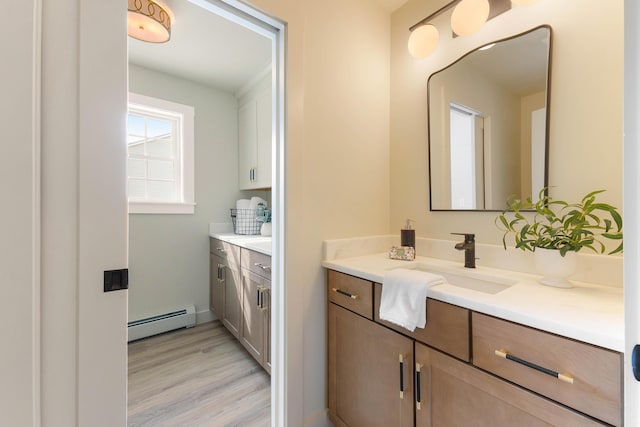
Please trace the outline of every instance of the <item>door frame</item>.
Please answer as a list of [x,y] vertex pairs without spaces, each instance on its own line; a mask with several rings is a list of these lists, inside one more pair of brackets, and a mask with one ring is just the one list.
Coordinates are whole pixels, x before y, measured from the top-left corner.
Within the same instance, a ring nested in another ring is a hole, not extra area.
[[272,204],[273,218],[272,241],[271,338],[272,363],[271,374],[271,426],[287,426],[288,397],[286,354],[288,346],[286,324],[287,315],[286,304],[287,284],[285,271],[286,265],[285,253],[286,229],[286,90],[287,25],[284,21],[266,14],[247,4],[237,0],[187,0],[192,3],[270,39],[272,43],[272,94],[272,127],[273,131],[272,156]]
[[637,26],[640,21],[640,9],[635,0],[624,0],[624,63],[623,150],[623,197],[625,221],[625,235],[633,238],[625,239],[624,268],[625,351],[624,364],[624,417],[625,425],[638,425],[640,421],[640,383],[633,376],[631,362],[631,356],[634,346],[640,343],[640,291],[637,286],[640,281],[640,269],[637,261],[640,257],[640,191],[640,174],[637,167],[640,162],[640,150],[638,146],[640,139],[640,86],[638,82],[638,76],[640,72],[640,31]]

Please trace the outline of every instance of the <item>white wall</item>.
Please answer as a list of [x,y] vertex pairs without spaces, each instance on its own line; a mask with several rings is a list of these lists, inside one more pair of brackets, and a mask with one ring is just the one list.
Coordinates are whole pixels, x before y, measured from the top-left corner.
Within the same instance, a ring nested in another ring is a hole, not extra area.
[[288,315],[287,321],[289,394],[289,426],[322,425],[326,403],[326,293],[325,274],[321,266],[323,240],[334,237],[361,236],[388,232],[389,170],[388,162],[389,144],[389,14],[370,0],[341,0],[292,2],[287,0],[258,0],[253,3],[288,22],[288,34],[287,213],[287,260],[286,264]]
[[134,320],[195,304],[200,322],[210,320],[212,314],[209,310],[209,254],[208,227],[210,222],[225,223],[231,222],[229,210],[242,195],[238,190],[237,131],[237,100],[232,94],[210,87],[135,65],[129,65],[129,88],[131,92],[159,98],[195,107],[195,213],[191,215],[129,214],[129,319]]
[[[405,218],[409,217],[416,220],[417,235],[452,240],[449,232],[475,232],[479,242],[501,244],[501,234],[494,224],[495,213],[463,213],[429,212],[429,194],[427,160],[427,79],[431,74],[452,62],[463,53],[494,40],[517,34],[543,24],[552,26],[552,49],[550,117],[550,167],[549,184],[554,187],[551,196],[574,200],[595,189],[607,189],[602,200],[622,208],[622,77],[623,55],[623,1],[608,2],[605,7],[597,0],[540,0],[531,6],[514,8],[490,21],[477,34],[450,39],[441,35],[440,45],[432,56],[422,60],[412,59],[407,50],[408,28],[437,9],[445,1],[410,0],[392,15],[391,58],[391,229],[399,228]],[[607,31],[594,31],[591,22]]]

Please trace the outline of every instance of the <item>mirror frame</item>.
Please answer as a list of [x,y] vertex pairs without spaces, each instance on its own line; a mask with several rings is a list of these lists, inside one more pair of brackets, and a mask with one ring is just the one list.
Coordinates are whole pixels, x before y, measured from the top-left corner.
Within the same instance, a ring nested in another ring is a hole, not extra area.
[[[548,196],[549,178],[549,148],[550,118],[551,82],[553,35],[552,26],[545,24],[530,29],[514,35],[486,43],[466,53],[450,64],[432,73],[427,80],[427,120],[428,162],[429,196],[429,211],[434,212],[501,212],[507,208],[506,199],[504,209],[434,209],[433,204],[432,178],[431,131],[431,118],[430,95],[429,82],[433,76],[453,66],[471,54],[481,49],[486,46],[511,40],[541,29],[546,28],[549,32],[549,44],[547,53],[547,57],[546,106],[545,146],[544,177],[544,194]],[[531,194],[532,199],[538,196],[536,194]]]

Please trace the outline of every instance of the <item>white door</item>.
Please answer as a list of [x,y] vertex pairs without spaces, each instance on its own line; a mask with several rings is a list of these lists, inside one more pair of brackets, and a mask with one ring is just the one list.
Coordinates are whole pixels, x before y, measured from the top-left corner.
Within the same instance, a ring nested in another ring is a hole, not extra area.
[[0,213],[0,264],[2,295],[0,299],[0,384],[0,426],[24,426],[37,425],[39,417],[40,315],[39,247],[40,243],[39,226],[40,222],[39,209],[39,113],[38,109],[40,80],[38,74],[39,61],[34,53],[38,48],[37,32],[41,26],[36,14],[38,2],[33,0],[7,3],[9,19],[3,25],[3,36],[0,40],[0,52],[3,52],[2,78],[0,82],[0,127],[3,137],[0,143],[0,192],[3,201]]
[[625,0],[624,9],[625,28],[624,113],[624,191],[625,247],[624,260],[625,336],[626,340],[624,369],[625,391],[625,425],[632,426],[640,425],[640,382],[634,378],[631,363],[631,353],[636,344],[640,344],[640,287],[640,240],[640,174],[639,170],[640,160],[640,85],[638,81],[640,74],[640,10],[636,0]]

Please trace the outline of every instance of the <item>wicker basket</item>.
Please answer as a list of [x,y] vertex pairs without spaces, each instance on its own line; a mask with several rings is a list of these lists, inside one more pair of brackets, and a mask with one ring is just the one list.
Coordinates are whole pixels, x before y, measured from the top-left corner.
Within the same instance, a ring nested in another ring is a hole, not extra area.
[[235,209],[231,209],[231,216],[235,234],[246,235],[259,235],[262,223],[256,219],[256,209]]

